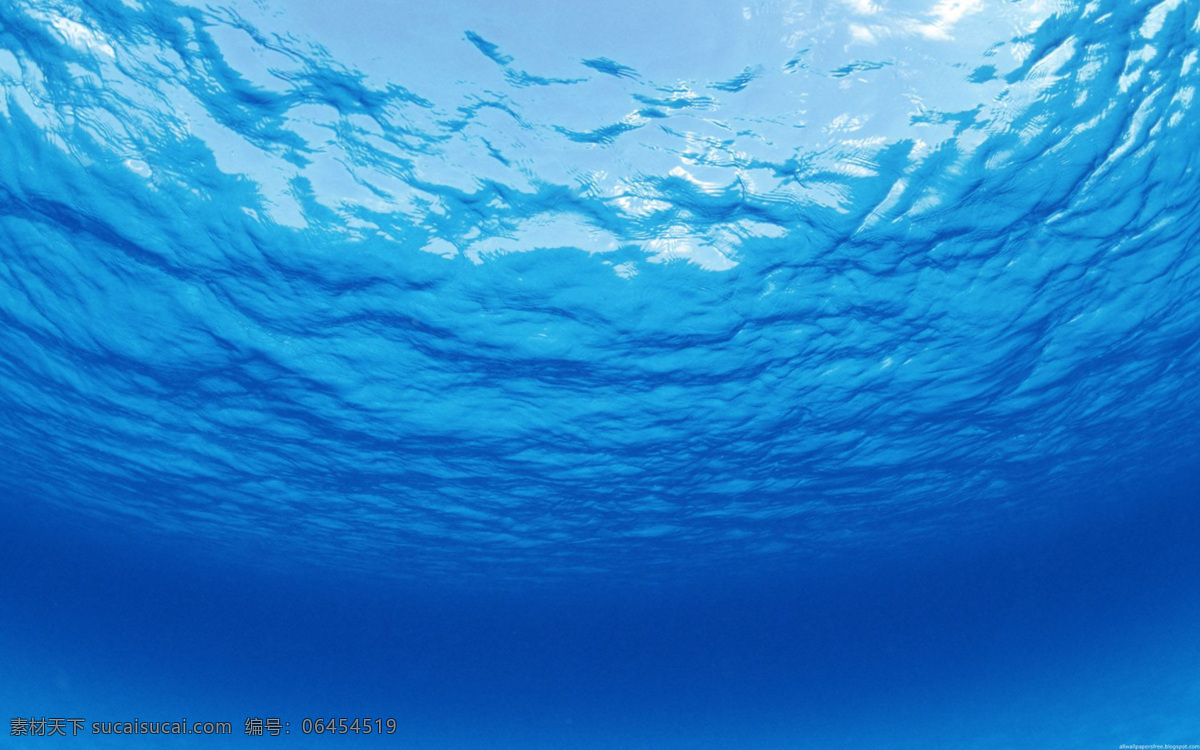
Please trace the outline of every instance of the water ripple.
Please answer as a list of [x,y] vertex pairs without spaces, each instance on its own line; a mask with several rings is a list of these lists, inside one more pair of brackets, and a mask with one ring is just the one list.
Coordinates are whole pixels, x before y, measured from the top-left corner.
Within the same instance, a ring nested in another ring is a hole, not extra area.
[[1195,95],[1200,17],[1197,2],[766,3],[731,16],[679,17],[679,38],[657,38],[632,5],[551,41],[542,30],[467,11],[400,32],[410,52],[371,36],[362,15],[320,23],[263,6],[204,8],[166,2],[29,0],[0,8],[0,444],[0,484],[16,497],[241,550],[269,549],[399,575],[411,570],[522,575],[716,566],[753,556],[771,562],[968,532],[1016,514],[1039,518],[1065,487],[1073,498],[1166,462],[1163,446],[1194,445],[1200,287]]

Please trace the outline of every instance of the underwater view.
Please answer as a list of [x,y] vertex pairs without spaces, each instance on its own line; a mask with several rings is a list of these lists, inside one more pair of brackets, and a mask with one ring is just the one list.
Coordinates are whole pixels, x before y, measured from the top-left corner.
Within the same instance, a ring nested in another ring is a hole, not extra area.
[[0,0],[0,678],[1,748],[286,747],[722,749],[889,748],[1183,750],[1200,744],[1200,0],[612,0],[602,3],[369,0]]

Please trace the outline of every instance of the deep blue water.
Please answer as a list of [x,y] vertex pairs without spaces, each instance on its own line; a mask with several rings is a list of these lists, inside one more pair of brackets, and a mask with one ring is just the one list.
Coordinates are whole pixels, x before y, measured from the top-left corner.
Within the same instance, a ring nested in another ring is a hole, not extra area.
[[[93,721],[229,721],[239,745],[507,748],[1089,748],[1200,743],[1200,114],[1200,0],[800,0],[571,3],[234,2],[0,0],[0,712],[5,718],[80,717]],[[32,737],[3,732],[0,747],[222,747],[216,737]],[[395,718],[392,737],[303,735],[303,718]],[[248,717],[289,721],[288,737],[244,737]]]

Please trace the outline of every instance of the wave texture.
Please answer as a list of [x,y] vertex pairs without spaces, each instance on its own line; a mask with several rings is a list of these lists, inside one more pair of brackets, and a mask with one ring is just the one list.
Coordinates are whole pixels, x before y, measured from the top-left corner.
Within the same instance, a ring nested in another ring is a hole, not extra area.
[[270,550],[383,573],[522,576],[714,568],[985,531],[1007,516],[1045,517],[1195,449],[1200,357],[1199,3],[1194,0],[804,1],[697,9],[686,7],[528,8],[508,18],[457,9],[431,21],[417,4],[395,3],[385,19],[364,7],[203,6],[131,0],[24,0],[0,5],[0,480],[12,497],[237,550]]

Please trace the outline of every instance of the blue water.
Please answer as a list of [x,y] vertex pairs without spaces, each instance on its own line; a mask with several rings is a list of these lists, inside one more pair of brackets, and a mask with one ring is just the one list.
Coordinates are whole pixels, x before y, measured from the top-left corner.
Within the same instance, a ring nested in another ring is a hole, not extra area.
[[[1200,0],[812,0],[418,4],[406,1],[178,3],[165,0],[0,0],[0,715],[102,721],[229,721],[240,745],[508,748],[1117,748],[1123,744],[1200,744],[1200,149]],[[231,740],[204,736],[34,737],[3,732],[0,747],[221,747]],[[304,734],[304,718],[395,718],[392,737]],[[287,738],[246,737],[250,717],[288,721]]]

